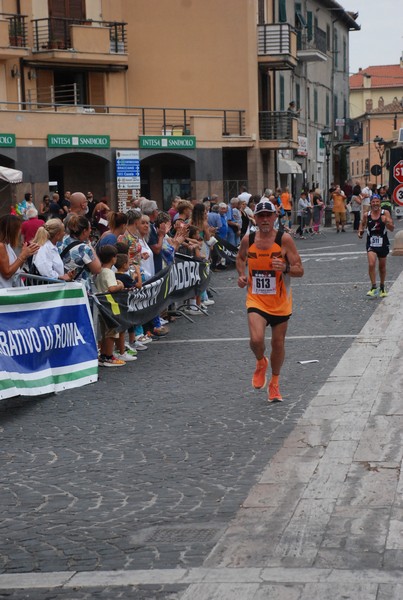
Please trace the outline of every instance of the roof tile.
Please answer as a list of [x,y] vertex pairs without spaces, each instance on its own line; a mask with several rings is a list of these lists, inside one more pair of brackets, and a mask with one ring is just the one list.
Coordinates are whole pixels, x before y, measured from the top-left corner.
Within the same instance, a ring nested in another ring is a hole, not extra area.
[[403,87],[403,68],[398,64],[396,65],[390,65],[370,66],[362,70],[355,74],[351,75],[349,79],[350,83],[350,89],[359,89],[364,87],[363,81],[365,75],[369,75],[371,78],[371,88],[399,87]]

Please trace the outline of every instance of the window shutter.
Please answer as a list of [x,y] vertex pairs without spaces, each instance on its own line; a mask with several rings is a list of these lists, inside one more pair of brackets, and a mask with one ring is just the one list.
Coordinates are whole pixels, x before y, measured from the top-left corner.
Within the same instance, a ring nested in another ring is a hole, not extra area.
[[287,22],[286,4],[286,0],[279,0],[279,22]]
[[[104,80],[104,73],[93,72],[89,74],[89,103],[92,105],[105,105]],[[95,108],[96,112],[103,112],[103,110]]]
[[313,15],[311,11],[308,11],[307,14],[307,37],[308,41],[311,41],[313,38]]
[[280,90],[280,111],[284,111],[285,109],[285,83],[284,78],[281,74],[279,78]]

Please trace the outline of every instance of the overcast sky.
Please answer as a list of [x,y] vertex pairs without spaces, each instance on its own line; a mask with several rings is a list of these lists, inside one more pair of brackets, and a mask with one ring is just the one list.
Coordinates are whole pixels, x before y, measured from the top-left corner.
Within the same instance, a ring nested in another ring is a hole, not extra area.
[[338,0],[345,10],[360,13],[357,21],[361,26],[361,31],[350,31],[350,73],[356,73],[360,67],[364,68],[373,65],[398,64],[403,50],[403,39],[402,12],[403,4],[402,0]]

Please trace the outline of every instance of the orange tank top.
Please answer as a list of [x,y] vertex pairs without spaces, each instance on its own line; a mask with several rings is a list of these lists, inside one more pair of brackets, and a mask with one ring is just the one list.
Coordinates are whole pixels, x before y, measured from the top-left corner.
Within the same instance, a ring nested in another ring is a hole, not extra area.
[[291,198],[290,194],[286,192],[282,193],[280,198],[283,206],[284,210],[291,210],[292,207],[291,206],[290,198]]
[[276,271],[272,270],[272,258],[281,256],[281,244],[282,232],[277,232],[275,240],[270,248],[263,250],[256,247],[255,240],[255,233],[249,234],[248,265],[248,289],[246,303],[246,308],[257,308],[268,314],[278,316],[287,316],[292,314],[292,296],[289,275]]

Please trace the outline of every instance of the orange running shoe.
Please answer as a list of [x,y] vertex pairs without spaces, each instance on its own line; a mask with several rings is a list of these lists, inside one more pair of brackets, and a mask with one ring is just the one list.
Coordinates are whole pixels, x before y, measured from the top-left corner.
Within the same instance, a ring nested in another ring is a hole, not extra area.
[[271,402],[275,401],[280,402],[283,400],[282,396],[281,396],[278,384],[275,384],[271,382],[269,382],[268,391],[268,401]]
[[266,372],[268,367],[268,360],[265,356],[262,359],[256,362],[256,368],[252,380],[252,385],[254,389],[259,389],[263,388],[266,384],[267,380],[266,376]]

